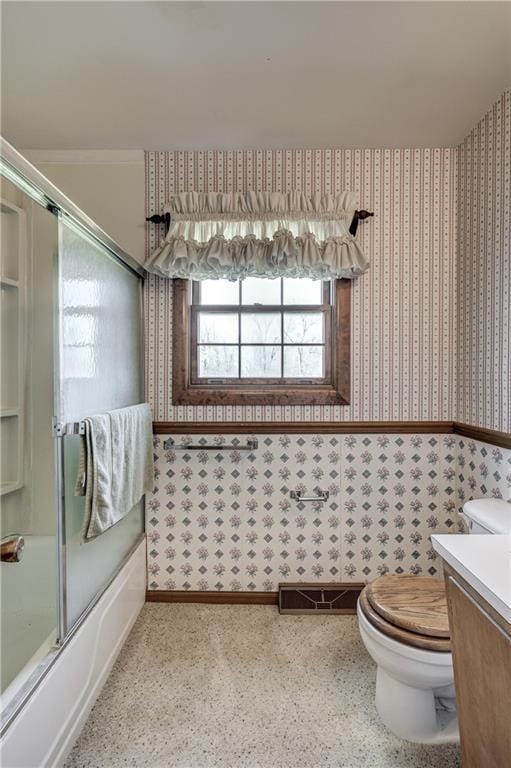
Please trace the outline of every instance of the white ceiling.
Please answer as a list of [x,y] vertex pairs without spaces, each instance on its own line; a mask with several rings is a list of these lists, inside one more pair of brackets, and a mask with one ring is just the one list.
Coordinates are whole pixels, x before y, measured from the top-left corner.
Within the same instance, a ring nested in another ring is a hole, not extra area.
[[19,148],[62,149],[150,149],[455,146],[502,91],[511,85],[511,2],[95,2],[3,2],[2,7],[2,134]]

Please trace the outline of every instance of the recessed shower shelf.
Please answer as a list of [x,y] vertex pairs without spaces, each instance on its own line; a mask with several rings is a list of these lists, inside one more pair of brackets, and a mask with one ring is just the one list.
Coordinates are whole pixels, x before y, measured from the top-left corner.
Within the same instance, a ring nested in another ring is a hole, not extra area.
[[0,286],[2,294],[1,309],[1,380],[2,402],[0,406],[0,446],[1,461],[0,471],[2,478],[0,489],[1,496],[23,487],[23,460],[26,348],[27,344],[26,331],[26,266],[27,232],[26,211],[3,197],[0,201],[1,231],[1,247]]
[[0,496],[18,490],[22,487],[22,483],[17,481],[12,481],[10,482],[0,483]]
[[0,276],[0,285],[9,288],[19,289],[19,281],[8,277],[2,276]]

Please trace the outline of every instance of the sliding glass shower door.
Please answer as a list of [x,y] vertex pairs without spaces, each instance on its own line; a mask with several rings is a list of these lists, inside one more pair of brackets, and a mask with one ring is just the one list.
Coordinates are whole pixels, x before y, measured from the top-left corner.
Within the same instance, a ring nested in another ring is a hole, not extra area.
[[[62,215],[59,222],[60,300],[60,410],[59,419],[62,423],[79,422],[86,416],[143,402],[142,357],[141,281],[137,275],[116,259],[101,245]],[[65,605],[67,631],[72,627],[94,598],[108,583],[143,531],[143,503],[137,504],[126,517],[96,539],[84,543],[82,535],[84,519],[84,498],[75,494],[80,442],[80,436],[66,436],[61,442],[64,477],[64,577],[66,586]]]

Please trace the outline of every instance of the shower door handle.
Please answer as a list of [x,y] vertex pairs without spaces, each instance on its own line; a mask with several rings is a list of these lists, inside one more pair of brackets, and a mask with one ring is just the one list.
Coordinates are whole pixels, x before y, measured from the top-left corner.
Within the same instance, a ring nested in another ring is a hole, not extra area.
[[23,536],[18,534],[12,534],[2,538],[0,542],[1,562],[12,563],[20,562],[22,558],[25,542]]

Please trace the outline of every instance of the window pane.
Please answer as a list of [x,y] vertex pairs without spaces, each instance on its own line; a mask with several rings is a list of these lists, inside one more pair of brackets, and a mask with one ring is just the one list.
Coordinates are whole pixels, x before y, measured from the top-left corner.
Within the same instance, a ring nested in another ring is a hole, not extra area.
[[198,315],[198,339],[200,343],[238,343],[238,313],[216,313],[200,312]]
[[284,347],[284,377],[309,378],[321,378],[324,376],[323,367],[323,360],[324,348],[321,346],[313,346],[305,347],[298,346],[294,347]]
[[281,378],[281,346],[254,346],[252,347],[241,347],[241,377],[274,378]]
[[281,283],[280,278],[275,279],[253,278],[248,278],[242,280],[242,304],[281,304]]
[[319,312],[294,312],[294,313],[284,313],[284,339],[286,343],[323,343],[323,313]]
[[260,313],[252,313],[242,314],[241,323],[241,341],[245,343],[281,343],[281,317],[280,313]]
[[314,280],[306,278],[283,278],[284,304],[312,304],[319,305],[323,303],[322,298],[323,282],[320,280]]
[[230,281],[223,279],[218,280],[209,280],[201,281],[200,286],[200,303],[208,305],[237,305],[239,302],[239,281]]
[[198,346],[199,377],[210,378],[238,378],[238,347],[224,346]]

